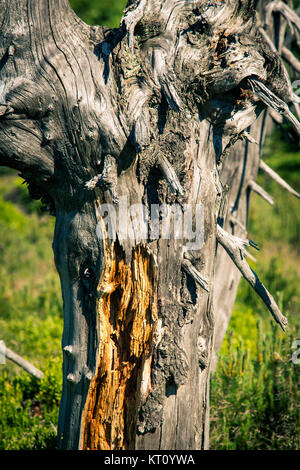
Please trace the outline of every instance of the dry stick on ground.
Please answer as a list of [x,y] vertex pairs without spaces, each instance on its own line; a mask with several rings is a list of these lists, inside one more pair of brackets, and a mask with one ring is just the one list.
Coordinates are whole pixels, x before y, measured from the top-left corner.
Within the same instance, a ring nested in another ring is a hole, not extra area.
[[7,346],[3,346],[5,347],[1,348],[1,353],[9,360],[13,362],[22,368],[31,375],[39,379],[43,379],[45,377],[44,376],[43,372],[42,372],[29,362],[17,354],[9,348]]

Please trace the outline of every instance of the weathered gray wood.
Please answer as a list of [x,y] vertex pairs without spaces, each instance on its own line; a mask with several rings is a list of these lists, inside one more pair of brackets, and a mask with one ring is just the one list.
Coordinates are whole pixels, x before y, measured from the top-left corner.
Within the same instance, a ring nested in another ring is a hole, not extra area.
[[[261,101],[265,88],[282,103],[291,100],[291,85],[280,59],[259,31],[252,2],[226,2],[155,0],[129,1],[120,29],[89,27],[76,17],[66,0],[0,0],[0,21],[3,33],[0,39],[0,163],[17,169],[28,183],[30,194],[46,201],[57,216],[53,247],[56,264],[61,280],[64,309],[63,355],[63,389],[59,421],[59,447],[65,449],[208,449],[209,435],[209,379],[214,339],[222,337],[220,303],[228,305],[224,326],[228,322],[238,283],[239,273],[217,248],[217,224],[239,236],[246,227],[251,186],[256,179],[265,128],[265,100]],[[197,208],[204,207],[204,228],[199,225],[194,248],[186,234],[179,238],[174,235],[180,231],[178,210],[184,214],[190,206],[194,211],[194,227],[198,224]],[[169,238],[145,231],[153,222],[150,217],[154,207],[162,232],[168,224],[161,213],[166,207],[175,231]],[[104,210],[115,210],[114,237],[109,237]],[[254,94],[251,86],[254,76],[259,82],[259,92]],[[272,303],[276,319],[282,318]]]
[[[249,132],[258,144],[258,148],[248,142],[237,142],[230,155],[224,163],[221,174],[221,182],[229,187],[227,211],[223,218],[224,228],[231,233],[243,237],[247,236],[247,222],[251,193],[246,188],[251,179],[255,180],[258,168],[263,164],[261,159],[263,142],[266,134],[270,134],[273,127],[272,119],[280,127],[283,122],[283,116],[270,107],[251,127]],[[240,278],[240,273],[235,267],[223,249],[217,249],[214,303],[216,312],[215,320],[213,368],[216,366],[217,354],[220,348],[228,326]],[[276,53],[277,49],[275,45],[276,39],[276,34],[281,37],[283,32],[275,30],[275,20],[270,23],[265,31],[261,25],[261,20],[264,16],[265,9],[267,5],[264,1],[258,1],[256,8],[258,12],[258,22],[259,32],[272,51]],[[284,45],[281,51],[284,57]],[[276,24],[281,24],[276,17]],[[245,185],[241,186],[241,178]],[[293,2],[288,2],[290,8]],[[282,127],[284,134],[287,131]],[[287,189],[286,185],[281,185]],[[287,72],[284,73],[287,78]]]
[[33,376],[39,379],[43,379],[45,377],[44,376],[43,372],[38,369],[31,363],[16,353],[6,346],[4,348],[3,346],[1,353],[9,360],[13,362],[23,369],[28,373]]
[[244,277],[249,283],[251,286],[262,299],[270,311],[276,322],[280,324],[281,328],[285,331],[287,320],[282,314],[274,299],[263,285],[254,271],[250,267],[245,259],[248,255],[248,254],[244,247],[247,246],[251,246],[251,242],[247,240],[243,240],[226,232],[218,224],[217,235],[217,240],[227,252]]
[[300,194],[296,191],[282,178],[272,169],[262,160],[260,162],[260,166],[259,168],[270,177],[277,183],[293,195],[298,198],[300,198]]

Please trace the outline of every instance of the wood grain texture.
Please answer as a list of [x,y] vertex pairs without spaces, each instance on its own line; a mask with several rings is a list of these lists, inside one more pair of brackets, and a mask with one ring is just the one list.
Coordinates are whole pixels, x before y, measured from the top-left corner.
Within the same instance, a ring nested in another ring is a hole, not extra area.
[[[252,182],[256,180],[266,123],[265,104],[249,87],[248,78],[253,77],[279,99],[288,102],[292,96],[290,83],[281,59],[260,31],[252,1],[237,2],[146,0],[129,1],[120,28],[90,27],[77,18],[66,0],[0,0],[0,142],[0,163],[17,169],[26,181],[31,195],[47,203],[56,220],[53,248],[56,264],[61,280],[64,309],[63,355],[63,388],[59,421],[59,448],[66,449],[202,449],[209,446],[209,376],[214,344],[218,349],[228,323],[240,274],[220,250],[216,240],[218,223],[238,236],[246,230]],[[194,249],[186,236],[176,237],[179,226],[176,210],[189,207],[202,207],[201,217],[192,216],[196,237],[201,235],[201,243]],[[114,239],[108,240],[103,212],[106,207],[114,207],[118,219]],[[167,229],[162,213],[166,207],[175,231],[168,239],[152,226],[151,213],[155,208],[159,229]],[[130,211],[130,220],[137,222],[126,236],[128,209],[142,206],[145,210],[140,218]],[[250,134],[260,145],[248,141]],[[196,226],[203,215],[203,226]]]
[[111,248],[106,250],[105,269],[101,277],[98,289],[101,293],[98,307],[100,339],[98,364],[96,373],[91,383],[84,411],[81,450],[120,450],[130,448],[134,440],[136,429],[136,410],[149,391],[151,384],[150,369],[146,367],[152,355],[156,334],[157,313],[155,303],[156,277],[154,260],[144,247],[138,246],[133,252],[131,265],[127,266],[121,246],[115,243]]

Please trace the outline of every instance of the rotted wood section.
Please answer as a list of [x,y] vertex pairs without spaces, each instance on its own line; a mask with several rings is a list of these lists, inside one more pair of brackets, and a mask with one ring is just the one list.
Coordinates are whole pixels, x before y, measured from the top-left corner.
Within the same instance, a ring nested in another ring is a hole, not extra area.
[[119,450],[132,448],[135,439],[137,412],[140,404],[143,399],[143,393],[147,395],[150,385],[150,363],[157,322],[156,295],[156,282],[155,263],[153,257],[145,247],[139,246],[133,249],[131,263],[127,264],[125,260],[125,254],[118,242],[114,242],[111,247],[106,249],[106,265],[98,287],[99,296],[98,307],[100,340],[97,371],[91,382],[82,421],[81,450]]

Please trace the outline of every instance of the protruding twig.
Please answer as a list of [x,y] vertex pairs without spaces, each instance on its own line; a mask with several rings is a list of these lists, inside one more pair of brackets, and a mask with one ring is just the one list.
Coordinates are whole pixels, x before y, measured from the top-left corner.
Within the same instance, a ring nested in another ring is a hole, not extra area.
[[298,94],[293,93],[293,97],[292,95],[294,105],[297,104],[299,104],[300,102],[300,97],[298,96],[296,95]]
[[217,241],[221,244],[242,274],[244,278],[248,281],[251,286],[264,302],[275,320],[281,327],[285,331],[288,322],[285,316],[281,312],[274,299],[259,279],[255,272],[250,267],[245,259],[245,246],[250,246],[250,240],[242,240],[226,232],[218,224],[217,229]]
[[92,371],[88,370],[85,374],[85,378],[87,382],[91,382],[93,378],[93,374]]
[[300,74],[300,62],[289,49],[285,46],[283,46],[282,51],[282,55],[285,60],[294,68],[294,70]]
[[259,245],[255,242],[252,240],[248,240],[249,244],[249,246],[253,247],[254,248],[258,251],[260,251]]
[[71,357],[74,353],[73,354],[73,349],[72,345],[68,345],[64,347],[63,350],[65,354],[69,357]]
[[112,197],[113,203],[118,203],[117,184],[117,163],[115,157],[110,155],[106,155],[104,159],[104,165],[103,170],[101,174],[97,175],[86,183],[85,186],[88,190],[94,190],[97,186],[101,186],[105,189],[108,189],[110,192]]
[[256,77],[248,77],[247,80],[249,87],[252,91],[262,101],[268,106],[281,114],[293,125],[299,136],[300,136],[300,123],[290,110],[287,104],[279,98],[271,91]]
[[15,47],[12,43],[8,48],[7,53],[9,57],[13,57],[15,53]]
[[249,258],[250,259],[255,263],[257,262],[256,258],[250,253],[246,250],[245,251],[245,258]]
[[285,18],[288,22],[291,29],[293,32],[293,24],[300,32],[300,19],[295,11],[286,4],[279,0],[274,0],[267,5],[265,9],[266,14],[265,15],[265,23],[266,29],[267,29],[270,23],[272,13],[277,12],[281,13]]
[[2,103],[0,103],[0,117],[11,113],[15,110],[10,106],[6,104]]
[[158,48],[153,50],[153,55],[152,59],[154,74],[157,84],[161,89],[170,107],[174,110],[178,112],[184,107],[181,100],[174,85],[176,81],[176,77],[173,70],[167,66],[167,61],[166,52],[162,49]]
[[244,131],[243,135],[249,142],[254,144],[259,145],[258,143],[248,132]]
[[190,260],[186,259],[184,259],[182,263],[182,267],[188,275],[189,275],[207,292],[209,292],[209,284],[207,279],[200,274],[198,270],[194,267]]
[[270,115],[272,119],[277,125],[282,126],[283,124],[283,116],[274,111],[271,107],[269,110]]
[[8,360],[10,360],[22,368],[31,375],[39,379],[43,379],[45,377],[44,376],[43,372],[42,372],[29,362],[17,354],[7,347],[5,346],[6,347],[2,348],[2,352]]
[[260,196],[267,202],[271,205],[274,205],[274,199],[259,185],[255,182],[254,181],[250,181],[249,185],[253,191],[257,193]]
[[158,164],[160,168],[160,169],[167,181],[173,193],[179,195],[183,196],[184,192],[174,169],[171,164],[168,160],[163,154],[159,154],[158,160]]
[[128,7],[125,11],[125,13],[121,20],[121,24],[124,23],[127,31],[128,43],[129,48],[133,53],[134,45],[134,33],[135,27],[140,20],[143,16],[146,3],[146,0],[136,0],[135,4]]
[[246,227],[238,220],[238,218],[232,215],[231,215],[229,220],[231,224],[236,225],[245,233],[247,233]]
[[271,168],[263,161],[261,159],[260,164],[260,169],[270,176],[272,179],[289,192],[295,196],[295,197],[300,198],[300,194],[296,191],[282,178]]

